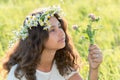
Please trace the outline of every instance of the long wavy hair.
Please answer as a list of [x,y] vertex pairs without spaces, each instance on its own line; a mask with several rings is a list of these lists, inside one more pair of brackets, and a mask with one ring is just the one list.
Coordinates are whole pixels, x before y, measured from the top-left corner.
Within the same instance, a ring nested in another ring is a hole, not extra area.
[[[8,60],[5,62],[4,63],[3,68],[4,66],[4,70],[5,68],[9,74],[10,69],[16,64],[17,64],[17,67],[14,73],[17,78],[20,79],[21,79],[24,75],[27,80],[36,80],[36,76],[35,76],[37,65],[40,62],[41,58],[42,52],[44,49],[44,44],[48,39],[49,35],[48,31],[42,29],[44,28],[39,25],[36,26],[38,27],[33,27],[30,29],[28,29],[29,34],[27,38],[24,40],[20,39],[17,43],[12,50],[7,53],[10,56],[6,56],[8,57]],[[66,44],[64,48],[57,50],[55,54],[54,59],[56,62],[56,64],[60,74],[63,76],[63,75],[68,74],[66,73],[70,70],[72,71],[71,67],[72,69],[73,67],[75,71],[78,67],[77,60],[78,60],[78,56],[79,56],[77,52],[78,51],[73,51],[75,50],[72,42],[71,41],[70,37],[68,36],[67,29],[67,24],[65,19],[61,18],[58,14],[54,14],[54,15],[61,24],[63,30],[64,30],[66,38],[65,43]],[[39,13],[41,12],[36,12],[35,14],[35,12],[30,15],[34,15]],[[19,74],[20,70],[22,73],[23,74]]]

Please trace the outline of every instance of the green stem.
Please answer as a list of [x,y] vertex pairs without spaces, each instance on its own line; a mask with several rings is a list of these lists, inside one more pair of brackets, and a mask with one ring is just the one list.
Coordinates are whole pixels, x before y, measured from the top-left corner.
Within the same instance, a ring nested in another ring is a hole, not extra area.
[[90,44],[92,44],[93,46],[94,42],[94,38],[92,37],[90,38],[89,36],[90,40]]

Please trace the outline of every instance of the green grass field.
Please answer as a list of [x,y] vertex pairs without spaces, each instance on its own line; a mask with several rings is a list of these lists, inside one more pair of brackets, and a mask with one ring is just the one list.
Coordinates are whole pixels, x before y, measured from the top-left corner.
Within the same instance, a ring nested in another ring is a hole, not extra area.
[[[89,13],[93,13],[96,15],[101,17],[99,24],[101,27],[101,29],[97,32],[95,40],[97,45],[100,47],[103,53],[103,62],[100,67],[99,72],[99,80],[120,80],[120,9],[119,11],[120,5],[120,0],[0,0],[0,58],[2,58],[5,54],[5,53],[8,49],[8,45],[10,40],[12,39],[14,35],[12,32],[13,30],[20,29],[18,28],[22,25],[23,21],[27,14],[28,14],[36,8],[43,7],[47,7],[53,5],[60,5],[63,9],[66,15],[65,17],[68,22],[68,29],[69,33],[73,39],[75,46],[80,54],[82,61],[83,66],[80,71],[81,76],[85,79],[86,79],[88,72],[88,63],[87,59],[88,51],[87,51],[89,44],[89,42],[83,41],[81,39],[82,33],[76,35],[76,34],[72,28],[72,25],[77,24],[81,27],[81,30],[85,28],[87,23],[88,15]],[[3,80],[2,76],[0,74],[0,80]]]

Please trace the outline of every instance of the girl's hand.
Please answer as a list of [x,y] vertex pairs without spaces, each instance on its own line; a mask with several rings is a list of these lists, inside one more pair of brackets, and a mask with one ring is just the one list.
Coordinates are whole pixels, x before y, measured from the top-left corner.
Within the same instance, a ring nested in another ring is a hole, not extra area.
[[90,45],[89,49],[89,53],[88,58],[91,71],[92,69],[95,70],[93,69],[98,69],[98,68],[101,63],[103,58],[101,50],[95,45]]

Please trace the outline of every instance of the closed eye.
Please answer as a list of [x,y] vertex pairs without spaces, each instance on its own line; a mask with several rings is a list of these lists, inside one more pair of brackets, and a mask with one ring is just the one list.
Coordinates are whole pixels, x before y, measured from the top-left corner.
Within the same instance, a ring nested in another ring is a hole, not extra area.
[[54,32],[55,30],[56,29],[51,29],[50,32]]
[[[56,28],[54,27],[56,26],[52,26],[50,30],[48,31],[50,32],[54,32]],[[58,28],[62,29],[62,27],[60,23],[58,23]]]

